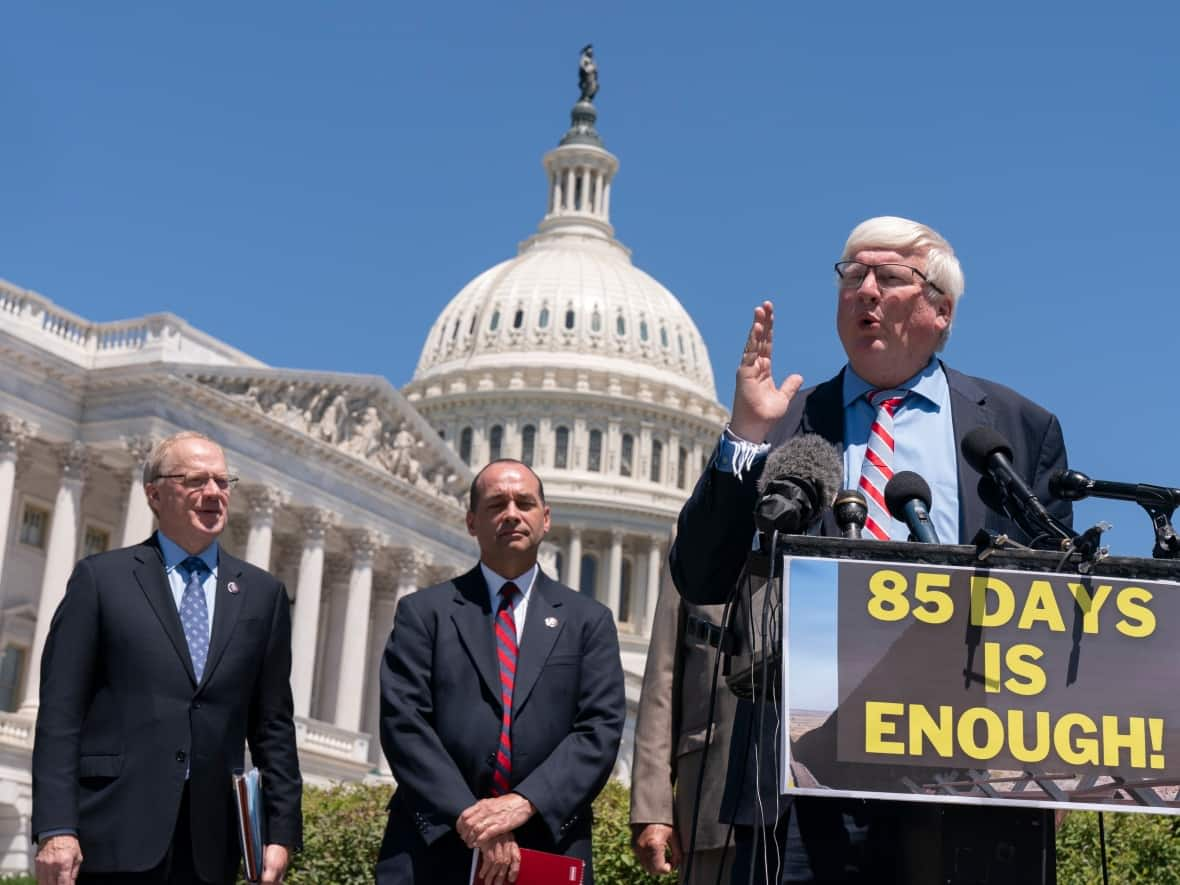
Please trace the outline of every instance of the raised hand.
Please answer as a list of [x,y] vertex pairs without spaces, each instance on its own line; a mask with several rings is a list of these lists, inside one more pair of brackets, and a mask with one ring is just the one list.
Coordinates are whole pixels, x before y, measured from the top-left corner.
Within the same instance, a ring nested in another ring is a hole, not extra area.
[[765,301],[755,309],[753,321],[737,372],[730,428],[733,433],[749,442],[762,443],[773,427],[786,413],[792,399],[802,385],[803,379],[799,374],[791,374],[779,386],[772,375],[771,359],[773,343],[774,310],[771,301]]

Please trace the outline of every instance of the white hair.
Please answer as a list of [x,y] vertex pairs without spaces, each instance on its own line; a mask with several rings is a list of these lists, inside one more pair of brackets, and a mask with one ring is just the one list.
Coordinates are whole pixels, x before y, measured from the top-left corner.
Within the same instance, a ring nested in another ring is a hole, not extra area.
[[[924,224],[905,218],[893,216],[880,216],[863,221],[852,230],[844,247],[841,260],[848,260],[859,252],[867,250],[888,250],[903,253],[911,253],[924,257],[926,261],[925,275],[928,281],[942,290],[942,296],[935,289],[927,287],[927,296],[933,303],[944,297],[951,301],[952,315],[965,286],[964,276],[959,262],[949,242],[936,231]],[[950,333],[949,323],[938,346],[941,351]]]
[[202,440],[211,444],[221,450],[220,445],[204,434],[194,431],[181,431],[157,442],[151,450],[144,464],[143,477],[143,484],[153,484],[162,474],[164,460],[174,445],[185,440]]

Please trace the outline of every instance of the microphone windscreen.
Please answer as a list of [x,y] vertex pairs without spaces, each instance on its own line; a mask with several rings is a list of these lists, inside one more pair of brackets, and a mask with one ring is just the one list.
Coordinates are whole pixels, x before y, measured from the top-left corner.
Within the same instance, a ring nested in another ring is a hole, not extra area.
[[905,506],[908,502],[916,498],[922,501],[928,511],[931,507],[932,499],[930,487],[923,477],[912,471],[899,471],[889,480],[884,489],[884,495],[887,507],[893,518],[902,522],[906,522]]
[[1079,471],[1071,470],[1066,470],[1055,474],[1050,478],[1048,487],[1051,495],[1056,498],[1070,501],[1081,500],[1089,496],[1092,483],[1089,477]]
[[980,426],[967,433],[961,442],[961,451],[966,461],[979,473],[987,473],[989,468],[988,461],[993,454],[1000,452],[1009,461],[1013,460],[1012,450],[1008,442],[1003,435],[990,426]]
[[759,496],[764,493],[769,483],[788,478],[809,480],[817,491],[819,507],[825,508],[830,506],[842,485],[843,477],[842,457],[839,449],[823,437],[816,434],[804,434],[791,438],[769,454],[758,482]]

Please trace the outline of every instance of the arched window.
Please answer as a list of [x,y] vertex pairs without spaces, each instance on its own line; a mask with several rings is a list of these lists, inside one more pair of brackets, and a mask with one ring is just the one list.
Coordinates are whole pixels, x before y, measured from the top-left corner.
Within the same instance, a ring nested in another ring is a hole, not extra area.
[[459,456],[464,463],[469,465],[471,464],[473,433],[472,427],[464,427],[460,433],[459,450]]
[[678,456],[678,477],[677,484],[680,489],[686,488],[687,480],[687,467],[688,451],[684,446],[680,446]]
[[550,315],[548,307],[544,306],[541,310],[538,317],[538,328],[544,329],[548,327]]
[[489,327],[490,331],[496,331],[499,325],[500,314],[498,309],[493,312],[490,320]]
[[630,615],[632,596],[632,565],[630,560],[624,558],[622,562],[619,592],[619,609],[617,616],[617,623],[626,623],[630,621]]
[[663,446],[661,440],[652,440],[650,481],[654,483],[660,483],[662,471],[662,456]]
[[602,318],[600,313],[597,309],[592,313],[591,324],[591,330],[594,332],[600,332],[602,328]]
[[639,328],[640,334],[640,339],[643,341],[647,341],[649,336],[648,335],[648,328],[646,320],[641,319]]
[[629,434],[623,434],[621,442],[620,475],[626,477],[632,476],[633,467],[634,439],[633,435]]
[[451,339],[454,340],[456,339],[460,326],[460,322],[459,318],[456,318],[452,330]]
[[468,335],[474,334],[476,328],[478,317],[478,313],[473,313],[469,326]]
[[591,555],[587,554],[582,557],[580,572],[580,592],[589,596],[594,599],[597,594],[597,559]]
[[669,338],[666,327],[661,326],[660,331],[660,338],[662,347],[667,348],[669,347]]
[[626,327],[625,319],[623,315],[619,314],[616,321],[616,331],[619,336],[625,335]]
[[574,329],[576,317],[573,308],[567,310],[565,316],[565,327],[568,331]]
[[439,438],[445,440],[446,438],[446,429],[442,427],[436,429],[437,434]]
[[499,425],[495,425],[490,429],[489,436],[489,461],[499,460],[502,456],[503,432],[503,427]]
[[524,318],[524,311],[518,308],[514,314],[513,323],[513,329],[519,329],[523,326]]
[[594,472],[601,472],[602,448],[602,432],[596,429],[590,431],[587,470]]
[[560,469],[568,468],[569,429],[563,426],[559,426],[555,431],[554,467]]
[[684,338],[682,333],[678,333],[678,347],[680,355],[685,356]]
[[526,465],[532,467],[535,454],[536,426],[530,424],[525,426],[522,430],[522,440],[521,461]]

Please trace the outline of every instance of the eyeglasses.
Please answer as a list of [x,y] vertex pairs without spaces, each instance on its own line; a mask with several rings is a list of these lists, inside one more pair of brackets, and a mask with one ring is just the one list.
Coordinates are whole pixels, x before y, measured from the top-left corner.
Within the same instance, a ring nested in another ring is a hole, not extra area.
[[917,283],[919,279],[941,295],[946,294],[941,288],[929,280],[921,271],[907,265],[895,264],[885,264],[871,265],[856,261],[838,261],[834,266],[844,288],[859,288],[871,270],[874,274],[878,288],[883,291],[894,291]]
[[219,490],[225,491],[233,488],[239,481],[239,477],[213,475],[205,473],[201,474],[181,474],[159,475],[155,479],[168,479],[177,480],[186,490],[199,490],[205,488],[211,480]]

